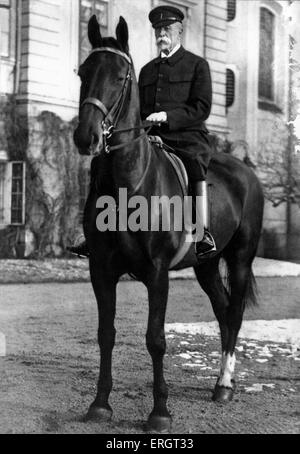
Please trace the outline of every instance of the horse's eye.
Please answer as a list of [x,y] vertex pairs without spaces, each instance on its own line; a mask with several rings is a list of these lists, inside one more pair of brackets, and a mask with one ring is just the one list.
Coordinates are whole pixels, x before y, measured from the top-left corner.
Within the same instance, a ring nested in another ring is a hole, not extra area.
[[120,77],[119,76],[118,81],[124,81],[124,77]]

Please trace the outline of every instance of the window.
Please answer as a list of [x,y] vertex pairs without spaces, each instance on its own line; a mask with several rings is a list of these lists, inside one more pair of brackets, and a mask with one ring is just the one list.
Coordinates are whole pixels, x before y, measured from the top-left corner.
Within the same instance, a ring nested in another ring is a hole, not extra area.
[[4,224],[5,222],[5,179],[6,167],[6,163],[2,162],[0,162],[0,224]]
[[265,8],[261,8],[260,13],[260,42],[259,65],[259,98],[270,101],[274,101],[274,32],[275,18],[273,13]]
[[24,202],[24,166],[23,162],[13,162],[12,165],[12,176],[11,199],[11,224],[24,224],[24,206],[23,208]]
[[90,169],[88,168],[82,168],[81,166],[79,176],[79,222],[82,223],[83,219],[84,209],[87,198],[89,193],[90,183]]
[[10,57],[10,22],[11,4],[11,0],[0,0],[0,57]]
[[23,225],[25,221],[25,164],[22,162],[12,162],[0,160],[0,225]]
[[92,15],[95,13],[100,24],[100,29],[103,36],[107,36],[108,32],[108,1],[100,0],[81,0],[80,5],[80,44],[79,48],[80,50],[80,54],[79,59],[81,63],[86,59],[90,51],[91,47],[87,34],[88,22]]
[[227,0],[227,21],[229,22],[235,19],[236,13],[236,0]]
[[232,106],[234,102],[235,94],[235,77],[234,72],[230,69],[226,69],[226,108],[228,108]]

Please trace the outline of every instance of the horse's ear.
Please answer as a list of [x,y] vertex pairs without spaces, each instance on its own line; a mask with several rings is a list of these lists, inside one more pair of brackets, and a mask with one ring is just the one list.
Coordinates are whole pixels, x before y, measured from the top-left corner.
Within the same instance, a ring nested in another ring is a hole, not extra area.
[[102,43],[102,38],[98,21],[96,17],[96,15],[93,15],[89,21],[88,26],[88,37],[91,44],[93,48],[100,47],[101,47]]
[[128,46],[129,37],[128,26],[126,21],[121,15],[116,30],[116,34],[117,40],[121,46],[123,50],[127,53],[129,52],[129,44]]

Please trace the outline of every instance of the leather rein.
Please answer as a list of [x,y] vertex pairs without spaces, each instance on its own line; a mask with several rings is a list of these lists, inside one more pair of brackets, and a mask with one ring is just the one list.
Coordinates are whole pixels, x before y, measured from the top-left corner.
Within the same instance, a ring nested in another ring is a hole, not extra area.
[[[124,84],[120,93],[117,99],[109,111],[104,103],[100,100],[94,97],[88,97],[82,102],[81,107],[87,104],[91,104],[101,111],[104,116],[104,118],[101,123],[103,134],[103,147],[105,152],[109,153],[114,150],[120,149],[138,140],[140,140],[146,136],[153,125],[148,123],[136,127],[121,129],[115,129],[119,121],[132,80],[132,59],[125,53],[116,49],[108,47],[102,47],[100,48],[96,48],[91,51],[90,55],[96,52],[110,52],[123,57],[129,64],[128,70]],[[112,137],[113,134],[123,132],[127,132],[135,130],[139,130],[147,128],[147,130],[131,141],[112,146],[107,145],[108,139]],[[94,156],[99,154],[98,147],[93,153]]]

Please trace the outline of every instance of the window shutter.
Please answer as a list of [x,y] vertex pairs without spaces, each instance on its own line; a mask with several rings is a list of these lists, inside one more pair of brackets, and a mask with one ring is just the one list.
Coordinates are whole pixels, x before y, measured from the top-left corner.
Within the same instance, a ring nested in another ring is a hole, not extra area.
[[234,73],[231,69],[227,69],[226,72],[226,108],[228,108],[232,106],[234,102],[235,96],[235,77]]
[[235,19],[236,13],[236,0],[227,0],[227,21],[229,22]]

